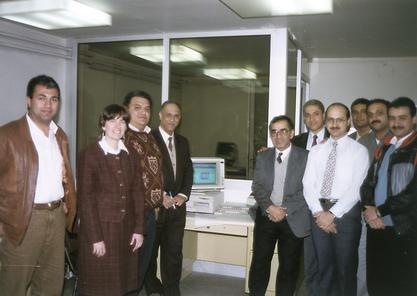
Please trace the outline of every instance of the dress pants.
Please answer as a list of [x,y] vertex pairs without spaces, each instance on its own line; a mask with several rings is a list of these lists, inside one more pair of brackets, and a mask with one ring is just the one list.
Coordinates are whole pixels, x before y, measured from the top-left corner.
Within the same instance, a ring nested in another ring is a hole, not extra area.
[[383,230],[375,230],[368,227],[367,238],[367,273],[368,293],[372,296],[389,296],[393,295],[404,296],[413,296],[417,295],[417,238],[405,236],[400,237],[396,235],[393,227],[388,226]]
[[[179,284],[181,277],[183,256],[182,251],[184,230],[186,219],[186,205],[185,203],[178,207],[166,209],[163,207],[160,208],[159,215],[156,225],[156,237],[151,260],[145,282],[145,287],[148,294],[155,293],[162,293],[166,296],[174,296],[181,295],[180,292]],[[162,282],[156,277],[158,249],[160,246],[160,262],[161,278]]]
[[139,276],[138,281],[138,285],[139,291],[142,289],[147,271],[151,260],[154,243],[155,242],[156,230],[155,211],[156,210],[152,209],[145,212],[145,234],[144,241],[139,251],[139,259],[138,274]]
[[318,227],[314,220],[312,223],[312,235],[313,241],[317,254],[320,280],[319,287],[319,296],[356,296],[357,290],[357,277],[358,255],[358,249],[361,232],[361,213],[360,204],[358,203],[340,218],[335,219],[337,234],[329,234]]
[[285,295],[292,296],[295,290],[298,275],[300,267],[300,260],[302,253],[303,239],[295,236],[291,230],[286,219],[279,222],[273,222],[269,220],[267,216],[264,216],[260,208],[258,208],[255,221],[253,249],[253,254],[249,277],[249,288],[251,296],[265,295],[269,280],[270,275],[271,263],[275,246],[278,240],[278,257],[279,263],[277,276],[275,286],[276,295],[285,296]]
[[366,277],[366,244],[367,230],[367,226],[364,220],[362,218],[362,229],[359,246],[358,251],[358,262],[357,283],[357,296],[368,296]]
[[16,247],[4,236],[0,245],[0,294],[3,296],[25,296],[30,285],[31,288],[31,296],[38,295],[58,296],[62,293],[64,277],[64,255],[65,223],[65,216],[62,203],[59,207],[53,210],[43,210],[33,209],[28,228],[21,244]]
[[319,279],[318,262],[316,252],[314,247],[313,240],[311,235],[304,238],[304,271],[305,275],[303,284],[306,286],[309,296],[319,296]]

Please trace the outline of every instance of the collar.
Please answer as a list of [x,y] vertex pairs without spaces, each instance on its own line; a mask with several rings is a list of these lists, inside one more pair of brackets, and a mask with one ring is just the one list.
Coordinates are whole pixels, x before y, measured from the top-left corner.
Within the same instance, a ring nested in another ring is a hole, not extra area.
[[119,140],[118,142],[118,146],[116,150],[109,145],[105,139],[105,136],[103,136],[101,140],[100,139],[99,144],[105,155],[110,154],[116,155],[120,153],[122,149],[123,150],[125,151],[128,153],[129,153],[126,147],[123,142],[124,141]]
[[170,135],[161,128],[161,126],[158,127],[161,135],[165,143],[168,143],[168,138],[171,137],[172,137],[174,141],[175,136],[175,132],[171,135]]
[[412,131],[404,137],[399,140],[398,139],[396,136],[393,136],[390,141],[390,144],[392,144],[396,146],[396,148],[400,147],[413,133],[415,131]]
[[[44,134],[43,132],[30,117],[27,112],[26,117],[27,121],[29,126],[31,130],[35,129],[43,134]],[[58,130],[58,126],[54,123],[56,122],[51,121],[49,125],[49,132],[53,131],[53,135],[54,133],[55,135]]]
[[[130,129],[136,132],[141,132],[143,131],[141,131],[133,125],[130,123],[129,122],[128,126]],[[143,132],[144,132],[148,134],[150,133],[151,129],[149,126],[147,126],[145,127]]]
[[325,135],[325,127],[323,126],[320,131],[315,134],[312,132],[313,131],[309,131],[309,137],[313,138],[315,136],[313,135],[317,135],[317,141],[323,140]]
[[348,134],[345,134],[345,135],[337,140],[334,140],[330,135],[328,143],[333,144],[331,143],[337,142],[338,144],[338,146],[343,145],[349,140],[349,138]]
[[286,149],[282,150],[282,151],[277,148],[275,148],[275,158],[277,158],[279,153],[282,153],[281,159],[283,160],[287,158],[290,152],[292,145],[291,143]]

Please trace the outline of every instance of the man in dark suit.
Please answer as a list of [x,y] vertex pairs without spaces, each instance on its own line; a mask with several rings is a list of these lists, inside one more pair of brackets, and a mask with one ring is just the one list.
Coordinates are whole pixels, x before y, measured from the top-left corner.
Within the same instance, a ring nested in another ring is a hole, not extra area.
[[[184,230],[186,218],[186,202],[191,192],[193,177],[193,169],[191,160],[188,140],[184,137],[175,132],[181,120],[181,108],[178,103],[171,101],[166,101],[162,106],[159,113],[160,123],[158,129],[151,131],[154,137],[162,154],[162,169],[164,184],[164,191],[163,206],[160,207],[159,216],[157,222],[157,231],[154,249],[148,273],[146,277],[145,286],[148,294],[163,294],[167,296],[176,295],[180,295],[179,282],[181,278],[183,254],[182,256],[182,249]],[[159,246],[161,255],[160,262],[161,278],[162,282],[156,277],[157,265],[157,255]]]
[[[292,143],[296,146],[309,150],[317,144],[328,138],[329,134],[325,126],[325,110],[321,101],[317,100],[308,100],[303,106],[303,116],[304,122],[308,130],[309,131],[293,137]],[[318,274],[318,266],[316,254],[312,240],[311,235],[304,238],[304,281],[303,283],[306,287],[310,296],[318,296],[318,281],[319,283]]]
[[292,143],[297,146],[308,150],[312,149],[310,148],[320,142],[329,137],[329,134],[325,127],[324,114],[324,107],[321,101],[317,100],[308,100],[303,106],[303,119],[306,126],[309,132],[302,133],[298,135],[293,138]]
[[275,246],[278,240],[278,251],[279,265],[276,282],[276,295],[294,295],[300,264],[300,258],[302,253],[303,237],[310,235],[310,224],[308,208],[303,196],[302,180],[307,159],[308,151],[290,144],[294,134],[294,123],[286,116],[277,116],[272,119],[269,128],[272,141],[276,149],[269,149],[258,154],[256,162],[255,174],[252,187],[255,198],[259,206],[257,210],[255,221],[253,255],[249,278],[249,285],[250,295],[264,295],[268,284],[270,272],[270,265]]

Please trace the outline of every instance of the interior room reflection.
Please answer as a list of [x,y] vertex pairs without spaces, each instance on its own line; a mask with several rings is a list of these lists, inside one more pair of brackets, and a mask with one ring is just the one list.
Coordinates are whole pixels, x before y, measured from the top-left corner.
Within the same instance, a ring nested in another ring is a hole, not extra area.
[[[226,161],[226,178],[252,179],[256,150],[266,145],[268,133],[268,116],[270,35],[261,36],[241,36],[174,39],[170,39],[170,66],[169,99],[178,101],[182,104],[183,117],[178,132],[189,138],[192,157],[222,156]],[[130,41],[81,44],[79,48],[78,87],[78,118],[77,145],[78,149],[97,139],[97,115],[104,105],[111,103],[121,103],[124,95],[129,91],[135,89],[142,89],[152,94],[154,106],[151,123],[151,128],[156,128],[159,122],[158,113],[161,101],[163,49],[161,40],[146,40],[144,41]]]

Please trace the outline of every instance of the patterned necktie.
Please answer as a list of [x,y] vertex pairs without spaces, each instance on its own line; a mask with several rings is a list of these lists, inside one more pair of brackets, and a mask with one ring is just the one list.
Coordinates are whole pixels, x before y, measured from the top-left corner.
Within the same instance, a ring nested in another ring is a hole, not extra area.
[[171,153],[173,151],[172,138],[173,137],[169,137],[168,140],[168,147]]
[[337,142],[333,142],[332,145],[332,150],[331,150],[327,161],[323,179],[322,188],[321,186],[320,194],[322,198],[330,198],[335,172],[336,160],[337,152],[336,148],[337,146]]
[[316,135],[314,135],[313,138],[312,147],[316,145],[317,145],[317,140],[318,136]]
[[283,154],[281,151],[278,155],[277,160],[280,165],[282,162],[282,158],[281,157]]

